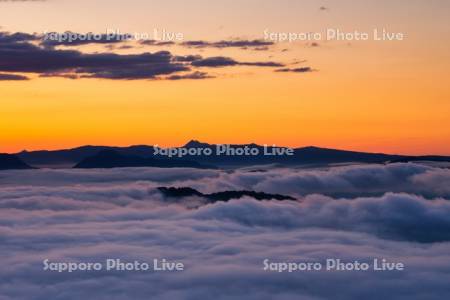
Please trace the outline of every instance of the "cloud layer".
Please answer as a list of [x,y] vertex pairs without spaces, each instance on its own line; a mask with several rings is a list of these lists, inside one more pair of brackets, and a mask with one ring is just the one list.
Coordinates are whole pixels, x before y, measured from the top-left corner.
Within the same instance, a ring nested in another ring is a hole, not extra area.
[[[91,39],[86,38],[73,40],[63,39],[48,39],[42,35],[21,33],[0,32],[0,80],[24,80],[29,79],[22,73],[33,73],[43,77],[60,77],[73,79],[84,78],[94,78],[124,80],[155,79],[179,80],[184,79],[206,79],[214,77],[197,68],[212,68],[239,66],[266,67],[283,67],[284,64],[270,61],[242,62],[229,57],[203,57],[199,55],[189,55],[181,56],[175,55],[168,51],[160,51],[152,53],[147,52],[136,54],[119,54],[111,52],[95,53],[86,53],[79,50],[61,49],[57,46],[80,46],[88,44],[103,44],[111,46],[127,40],[122,36],[111,37],[105,34]],[[266,45],[266,43],[259,41],[250,41],[228,42],[223,41],[213,47],[225,47]],[[152,42],[147,44],[162,46],[167,46],[167,43]],[[207,42],[201,47],[207,47]]]
[[[0,253],[3,265],[0,274],[0,299],[263,299],[443,299],[450,296],[450,234],[449,169],[413,164],[365,165],[310,169],[271,169],[258,171],[246,169],[231,171],[176,169],[50,170],[0,171]],[[42,271],[42,260],[47,258],[53,261],[102,261],[107,258],[119,258],[125,261],[151,261],[154,257],[183,261],[187,269],[179,273],[141,272],[93,272],[55,273]],[[339,258],[345,261],[368,261],[374,257],[405,263],[406,271],[386,272],[312,272],[280,273],[263,271],[263,261],[266,257],[272,261],[323,261],[327,258]],[[297,201],[259,201],[249,198],[201,206],[195,209],[190,206],[196,197],[177,201],[163,197],[154,187],[161,186],[194,186],[205,193],[244,188],[267,192],[279,191],[298,197]]]

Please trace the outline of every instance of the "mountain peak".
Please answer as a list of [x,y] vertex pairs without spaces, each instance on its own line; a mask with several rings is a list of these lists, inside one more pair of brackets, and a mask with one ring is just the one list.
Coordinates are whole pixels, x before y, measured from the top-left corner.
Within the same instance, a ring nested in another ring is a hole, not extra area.
[[191,140],[183,146],[186,148],[202,148],[211,146],[210,144],[201,142],[197,140]]

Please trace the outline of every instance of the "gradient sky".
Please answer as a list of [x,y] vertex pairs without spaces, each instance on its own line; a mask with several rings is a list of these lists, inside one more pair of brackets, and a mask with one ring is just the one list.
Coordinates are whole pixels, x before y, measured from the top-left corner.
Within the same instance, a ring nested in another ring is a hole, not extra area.
[[177,46],[109,50],[102,46],[83,46],[75,49],[85,52],[139,53],[166,50],[179,55],[226,56],[241,61],[277,61],[292,67],[295,61],[307,61],[294,66],[299,67],[309,66],[316,71],[307,73],[275,72],[273,68],[242,66],[204,70],[216,78],[196,80],[128,80],[39,78],[37,74],[25,74],[32,79],[25,81],[0,81],[0,152],[15,152],[23,150],[68,148],[88,144],[107,145],[154,144],[166,146],[180,145],[193,138],[212,143],[246,143],[251,142],[293,146],[311,145],[365,151],[413,154],[450,154],[450,2],[445,0],[417,1],[316,1],[263,0],[221,1],[131,0],[127,1],[50,0],[42,2],[0,2],[1,31],[37,33],[48,31],[64,31],[104,33],[109,27],[124,32],[152,32],[154,28],[183,33],[185,40],[213,41],[238,39],[262,39],[264,30],[276,32],[322,32],[329,28],[339,28],[344,31],[372,32],[375,27],[406,34],[405,41],[320,41],[318,47],[310,47],[306,42],[278,43],[264,51],[233,49],[196,49]]

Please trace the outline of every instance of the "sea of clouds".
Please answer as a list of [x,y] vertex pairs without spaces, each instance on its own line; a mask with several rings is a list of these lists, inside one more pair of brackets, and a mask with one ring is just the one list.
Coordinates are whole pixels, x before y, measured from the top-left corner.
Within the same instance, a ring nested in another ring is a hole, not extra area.
[[[354,165],[303,169],[281,168],[222,170],[131,168],[104,170],[30,170],[0,171],[0,299],[208,299],[450,299],[450,168],[411,163],[385,165]],[[266,257],[272,261],[323,261],[328,258],[338,258],[344,261],[369,261],[375,257],[405,263],[405,271],[382,272],[366,271],[276,273],[263,270],[263,261]],[[43,260],[66,262],[98,262],[109,258],[119,258],[124,261],[149,261],[162,258],[181,261],[185,264],[185,272],[81,272],[63,273],[43,271]],[[195,197],[173,199],[165,197],[157,191],[158,186],[191,187],[205,193],[233,190],[250,190],[294,196],[298,201],[258,201],[249,197],[211,204]]]

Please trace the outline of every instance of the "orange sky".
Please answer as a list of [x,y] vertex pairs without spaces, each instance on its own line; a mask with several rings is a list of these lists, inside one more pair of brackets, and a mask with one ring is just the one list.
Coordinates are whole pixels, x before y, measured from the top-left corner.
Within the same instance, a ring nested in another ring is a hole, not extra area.
[[[292,146],[312,145],[364,151],[412,154],[450,154],[450,34],[448,1],[398,1],[394,4],[388,1],[323,1],[329,10],[320,11],[316,0],[293,4],[289,1],[248,1],[243,4],[220,4],[197,0],[188,7],[180,1],[130,1],[126,8],[110,1],[78,1],[75,7],[72,1],[55,0],[42,3],[0,3],[1,30],[13,32],[35,32],[72,30],[82,32],[104,32],[106,28],[120,28],[122,32],[148,31],[156,27],[183,32],[186,39],[217,40],[235,38],[261,39],[265,30],[294,32],[307,31],[322,31],[329,27],[365,31],[380,27],[407,34],[405,41],[377,42],[320,42],[320,47],[309,47],[301,42],[276,44],[267,51],[232,49],[189,49],[180,47],[121,50],[117,53],[136,53],[168,50],[175,54],[200,54],[204,56],[227,56],[242,61],[257,61],[270,60],[290,64],[296,60],[307,60],[301,66],[309,66],[317,71],[308,73],[279,73],[267,68],[243,66],[206,70],[217,77],[212,79],[171,81],[157,80],[124,80],[40,78],[35,74],[27,74],[33,79],[19,82],[0,81],[0,152],[15,152],[23,150],[68,148],[88,144],[107,145],[156,144],[168,146],[180,145],[192,138],[214,143],[242,143],[253,142]],[[87,52],[110,50],[100,47],[85,46],[77,49]]]

